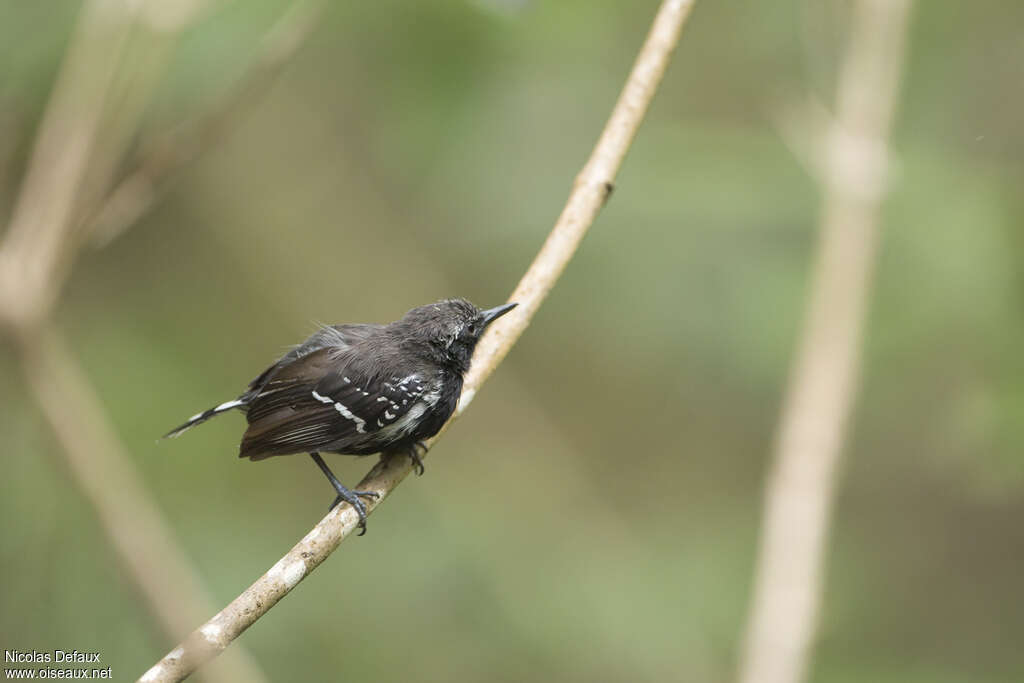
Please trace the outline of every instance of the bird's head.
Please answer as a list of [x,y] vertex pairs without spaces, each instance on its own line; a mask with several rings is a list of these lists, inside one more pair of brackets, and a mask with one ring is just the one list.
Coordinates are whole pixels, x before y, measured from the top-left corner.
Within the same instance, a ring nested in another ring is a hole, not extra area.
[[518,304],[512,303],[485,310],[479,309],[467,300],[458,298],[445,300],[410,310],[398,323],[400,333],[423,354],[464,374],[468,370],[471,357],[477,343],[490,323],[514,308]]

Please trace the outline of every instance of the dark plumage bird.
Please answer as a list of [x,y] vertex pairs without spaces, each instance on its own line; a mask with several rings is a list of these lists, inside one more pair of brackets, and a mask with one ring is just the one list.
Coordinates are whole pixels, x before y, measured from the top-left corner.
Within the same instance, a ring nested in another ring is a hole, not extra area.
[[425,448],[422,441],[436,434],[455,410],[475,346],[489,324],[516,306],[515,302],[483,311],[464,299],[449,299],[410,310],[402,319],[387,325],[357,324],[325,326],[261,373],[239,397],[198,414],[165,436],[174,437],[216,415],[235,409],[245,412],[249,424],[240,444],[240,457],[258,460],[278,455],[309,453],[338,493],[331,508],[344,501],[350,503],[359,513],[361,532],[365,532],[366,510],[359,496],[376,497],[376,493],[348,490],[334,475],[318,453],[325,452],[355,455],[405,453],[411,457],[420,475],[424,471],[417,448]]

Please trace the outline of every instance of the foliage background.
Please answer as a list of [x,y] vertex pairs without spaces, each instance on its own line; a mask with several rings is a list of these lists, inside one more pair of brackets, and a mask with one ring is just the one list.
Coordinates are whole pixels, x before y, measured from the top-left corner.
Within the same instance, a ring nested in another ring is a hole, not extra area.
[[[242,639],[274,680],[729,680],[750,588],[764,470],[804,299],[817,222],[818,190],[776,135],[771,115],[809,89],[829,102],[847,7],[841,3],[726,1],[698,3],[658,98],[628,158],[611,201],[549,302],[469,413],[435,450],[424,478],[409,481],[371,520],[370,533],[342,549]],[[80,260],[57,315],[166,515],[222,603],[266,569],[323,514],[332,492],[309,460],[280,458],[254,465],[234,458],[242,418],[226,416],[174,442],[153,441],[189,414],[232,396],[277,354],[324,322],[392,320],[414,305],[459,294],[487,306],[502,301],[547,233],[623,82],[656,2],[381,2],[332,4],[305,48],[272,90],[179,180],[169,196],[120,240]],[[898,172],[888,204],[865,349],[865,369],[832,536],[822,628],[811,678],[815,681],[1015,681],[1024,679],[1021,565],[1024,561],[1024,235],[1022,97],[1024,4],[930,0],[916,6],[894,147]],[[138,675],[168,649],[110,553],[90,509],[67,476],[49,431],[26,396],[12,352],[0,345],[0,423],[4,463],[0,501],[0,640],[5,648],[99,650],[118,678]],[[0,3],[0,216],[7,217],[78,3]],[[186,33],[147,113],[146,130],[157,131],[204,105],[241,72],[284,2],[222,2]],[[343,481],[356,481],[370,462],[334,457]]]

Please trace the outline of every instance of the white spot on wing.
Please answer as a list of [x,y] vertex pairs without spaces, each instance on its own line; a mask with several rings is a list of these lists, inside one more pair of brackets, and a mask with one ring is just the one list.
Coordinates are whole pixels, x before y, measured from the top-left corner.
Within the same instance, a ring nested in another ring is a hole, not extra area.
[[[397,438],[403,436],[414,429],[420,419],[432,404],[422,401],[417,401],[410,407],[408,411],[397,420],[380,431],[381,436],[388,439]],[[437,398],[436,396],[433,401],[436,402]]]
[[329,397],[323,396],[314,390],[311,395],[317,400],[323,403],[328,404],[333,403],[334,408],[344,417],[355,422],[357,432],[361,433],[365,433],[365,420],[355,415],[345,406],[339,402],[335,401]]

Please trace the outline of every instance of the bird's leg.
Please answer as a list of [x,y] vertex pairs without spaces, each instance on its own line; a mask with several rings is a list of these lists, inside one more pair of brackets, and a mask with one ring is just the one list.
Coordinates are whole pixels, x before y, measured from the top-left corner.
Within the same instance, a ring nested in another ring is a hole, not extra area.
[[418,476],[422,476],[425,472],[425,468],[421,458],[421,454],[418,449],[422,449],[422,455],[426,454],[428,450],[427,445],[422,441],[415,441],[410,448],[408,454],[413,463],[414,470]]
[[359,524],[360,531],[358,535],[363,535],[366,531],[366,521],[367,513],[365,505],[360,498],[361,496],[375,499],[379,498],[379,494],[371,491],[354,491],[347,488],[339,481],[317,452],[311,452],[310,456],[329,480],[338,495],[328,510],[332,510],[342,502],[347,502],[355,509],[360,519]]

